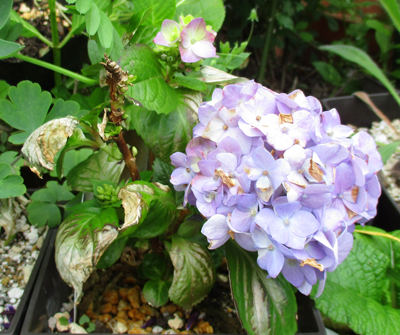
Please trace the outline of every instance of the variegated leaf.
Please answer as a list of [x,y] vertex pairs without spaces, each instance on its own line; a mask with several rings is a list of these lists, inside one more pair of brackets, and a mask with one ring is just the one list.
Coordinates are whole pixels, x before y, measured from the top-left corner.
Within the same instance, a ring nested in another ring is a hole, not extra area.
[[83,294],[82,289],[85,282],[89,277],[103,253],[117,237],[118,233],[118,216],[114,208],[107,208],[105,211],[98,208],[90,208],[80,212],[76,212],[70,215],[60,226],[57,235],[55,246],[57,268],[63,280],[76,290],[78,302]]
[[79,123],[78,119],[72,116],[70,116],[63,118],[51,120],[35,130],[27,139],[22,149],[22,153],[26,156],[31,166],[31,170],[41,177],[42,171],[46,171],[42,168],[53,171],[54,165],[54,158],[57,152],[64,147],[69,137],[73,134],[74,130]]
[[80,163],[70,170],[67,176],[67,181],[71,188],[74,190],[86,192],[93,192],[93,187],[92,180],[108,180],[115,184],[118,183],[122,172],[125,166],[125,163],[116,161],[110,162],[108,160],[109,155],[101,150],[94,153],[84,161]]
[[257,255],[242,249],[235,241],[231,240],[225,244],[226,254],[228,262],[231,288],[237,311],[243,326],[249,335],[268,335],[276,334],[291,335],[295,334],[297,326],[295,318],[297,307],[294,292],[287,281],[281,275],[276,278],[267,278],[267,272],[262,270],[258,265],[256,259]]
[[172,284],[169,290],[169,296],[172,301],[185,309],[189,309],[194,305],[200,302],[211,290],[215,281],[215,273],[214,264],[209,253],[198,244],[193,242],[186,241],[185,239],[178,237],[173,237],[171,248],[169,252],[174,268],[174,275]]

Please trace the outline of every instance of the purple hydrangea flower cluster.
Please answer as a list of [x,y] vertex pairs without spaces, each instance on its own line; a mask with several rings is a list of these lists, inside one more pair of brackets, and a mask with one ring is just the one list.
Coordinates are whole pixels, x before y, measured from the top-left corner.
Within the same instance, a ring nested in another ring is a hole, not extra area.
[[230,85],[214,91],[211,101],[202,104],[199,109],[199,123],[193,130],[194,137],[187,146],[185,154],[177,152],[171,156],[172,163],[176,168],[171,176],[171,182],[177,190],[185,191],[185,202],[194,205],[208,220],[201,230],[210,243],[209,249],[214,249],[222,245],[230,238],[234,238],[238,244],[246,250],[258,252],[258,265],[274,278],[281,274],[304,294],[309,295],[313,285],[320,281],[318,295],[323,291],[327,272],[333,271],[346,258],[352,247],[355,222],[364,223],[375,216],[377,203],[381,190],[377,175],[383,164],[374,141],[368,133],[362,132],[353,135],[353,129],[340,123],[340,118],[336,108],[325,112],[316,98],[304,95],[302,91],[297,90],[289,94],[277,93],[250,80],[244,84]]

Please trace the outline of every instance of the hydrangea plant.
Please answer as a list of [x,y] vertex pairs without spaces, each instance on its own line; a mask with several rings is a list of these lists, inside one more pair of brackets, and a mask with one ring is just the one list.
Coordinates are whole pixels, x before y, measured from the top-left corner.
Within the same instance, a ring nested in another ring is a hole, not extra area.
[[244,249],[258,253],[257,263],[260,268],[267,271],[269,277],[276,278],[280,273],[303,294],[309,295],[313,286],[320,280],[318,296],[323,291],[327,273],[333,271],[348,256],[353,244],[353,232],[356,223],[364,223],[375,216],[377,203],[381,190],[377,174],[383,165],[372,136],[363,131],[354,135],[352,129],[340,123],[340,117],[336,110],[323,111],[320,103],[315,97],[306,97],[300,89],[287,94],[277,93],[250,80],[243,84],[228,85],[221,89],[215,89],[211,101],[202,104],[199,108],[199,124],[193,129],[193,138],[186,148],[186,154],[176,153],[171,156],[171,161],[176,168],[170,178],[176,190],[185,190],[185,202],[197,207],[201,214],[208,219],[201,230],[210,243],[209,249],[218,248],[231,238]]

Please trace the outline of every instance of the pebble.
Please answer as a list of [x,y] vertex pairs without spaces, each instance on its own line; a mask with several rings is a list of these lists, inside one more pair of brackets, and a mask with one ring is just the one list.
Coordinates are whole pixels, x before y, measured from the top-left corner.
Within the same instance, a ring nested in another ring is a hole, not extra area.
[[176,312],[175,314],[174,312],[174,317],[176,318],[168,320],[168,324],[171,328],[175,329],[179,329],[183,327],[184,326],[184,322],[183,321]]
[[154,328],[153,326],[152,333],[154,334],[158,334],[162,333],[163,329],[164,330],[163,328],[159,326],[155,326]]
[[69,329],[70,333],[77,334],[87,334],[87,332],[84,328],[77,324],[73,322],[69,324]]
[[16,287],[12,289],[7,293],[10,298],[19,299],[21,298],[24,292],[24,290],[17,287]]
[[[10,245],[5,246],[5,234],[0,234],[0,314],[8,303],[16,309],[19,305],[23,294],[34,265],[35,260],[39,253],[39,251],[31,253],[32,249],[36,244],[31,244],[35,239],[35,243],[43,243],[44,236],[39,237],[38,234],[43,235],[47,230],[40,231],[35,227],[31,227],[27,222],[26,217],[22,215],[16,222],[16,231],[24,233],[16,234]],[[0,332],[4,330],[3,323],[8,322],[4,316],[0,322]],[[16,208],[15,213],[21,213],[21,208]],[[18,206],[18,203],[15,201],[14,205]],[[25,237],[26,233],[29,236]]]

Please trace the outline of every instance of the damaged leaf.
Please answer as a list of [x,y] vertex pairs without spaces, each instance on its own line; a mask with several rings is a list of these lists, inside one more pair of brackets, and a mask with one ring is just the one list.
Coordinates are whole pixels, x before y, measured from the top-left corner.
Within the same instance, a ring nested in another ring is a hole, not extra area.
[[82,211],[73,213],[61,224],[57,234],[55,245],[56,262],[57,268],[63,280],[75,289],[77,296],[78,303],[83,295],[82,289],[85,282],[89,277],[104,252],[118,236],[118,216],[114,208],[109,208],[103,210],[96,208],[90,208]]
[[189,309],[194,305],[200,302],[211,290],[215,281],[215,273],[214,264],[212,259],[208,252],[196,243],[187,241],[179,237],[173,237],[170,251],[169,252],[174,268],[174,275],[172,284],[169,290],[169,297],[172,301],[185,309]]
[[44,171],[43,167],[48,170],[53,170],[54,166],[54,158],[58,151],[64,147],[69,137],[73,134],[74,130],[80,121],[73,116],[67,116],[69,117],[49,121],[37,129],[29,136],[21,150],[28,160],[31,166],[31,170],[41,177],[41,171]]
[[120,230],[125,230],[125,234],[144,239],[155,237],[163,233],[173,221],[177,215],[177,206],[171,191],[165,186],[158,183],[154,184],[142,181],[137,181],[124,186],[120,191],[118,195],[122,202],[125,212],[125,222]]

